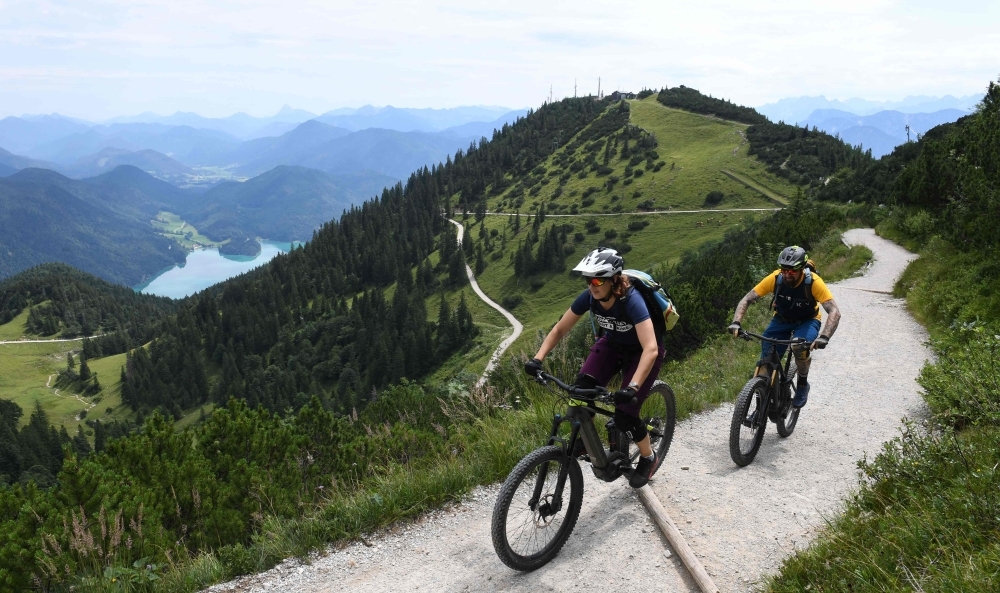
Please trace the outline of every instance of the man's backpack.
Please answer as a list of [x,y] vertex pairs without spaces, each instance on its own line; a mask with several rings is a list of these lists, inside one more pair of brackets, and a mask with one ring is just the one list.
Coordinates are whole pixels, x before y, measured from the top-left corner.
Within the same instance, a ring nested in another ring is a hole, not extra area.
[[658,339],[662,337],[665,332],[673,329],[680,317],[679,313],[668,292],[647,273],[636,270],[627,269],[622,272],[628,276],[633,287],[642,295],[654,325],[654,330]]

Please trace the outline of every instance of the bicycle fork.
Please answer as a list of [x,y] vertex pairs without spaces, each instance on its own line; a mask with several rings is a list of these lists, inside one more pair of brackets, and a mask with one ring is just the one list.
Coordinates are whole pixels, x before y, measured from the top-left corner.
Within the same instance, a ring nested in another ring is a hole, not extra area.
[[[571,406],[565,416],[556,414],[554,418],[548,444],[563,443],[563,460],[552,497],[547,510],[550,515],[561,510],[562,496],[569,469],[569,462],[577,439],[582,439],[596,473],[601,472],[608,466],[608,458],[593,422],[593,413],[584,406]],[[548,462],[544,462],[540,467],[532,497],[528,504],[533,511],[538,510],[548,472]],[[559,426],[564,422],[570,422],[571,432],[568,440],[558,437]]]

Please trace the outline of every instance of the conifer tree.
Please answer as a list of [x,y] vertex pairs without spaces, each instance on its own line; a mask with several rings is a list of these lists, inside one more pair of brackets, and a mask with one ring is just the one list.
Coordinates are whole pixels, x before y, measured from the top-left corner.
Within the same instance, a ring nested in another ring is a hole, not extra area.
[[80,367],[79,374],[81,381],[88,381],[91,376],[91,372],[89,366],[87,365],[86,358],[81,355],[80,360]]

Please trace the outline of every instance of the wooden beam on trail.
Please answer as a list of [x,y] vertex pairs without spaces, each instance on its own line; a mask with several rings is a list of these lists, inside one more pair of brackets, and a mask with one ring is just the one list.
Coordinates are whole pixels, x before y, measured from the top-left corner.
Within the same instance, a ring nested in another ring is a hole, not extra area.
[[688,545],[656,496],[650,487],[646,485],[638,489],[639,497],[670,545],[678,555],[700,588],[703,593],[720,593],[718,588]]

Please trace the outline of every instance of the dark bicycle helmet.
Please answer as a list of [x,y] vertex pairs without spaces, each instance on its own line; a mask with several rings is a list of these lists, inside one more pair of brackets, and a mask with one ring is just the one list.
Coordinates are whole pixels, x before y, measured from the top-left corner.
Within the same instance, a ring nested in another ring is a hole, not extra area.
[[777,262],[780,267],[788,269],[800,270],[804,268],[808,257],[807,253],[802,247],[796,246],[789,246],[782,250],[778,258]]
[[587,254],[573,270],[587,277],[606,278],[622,272],[624,265],[624,260],[615,249],[600,247]]

